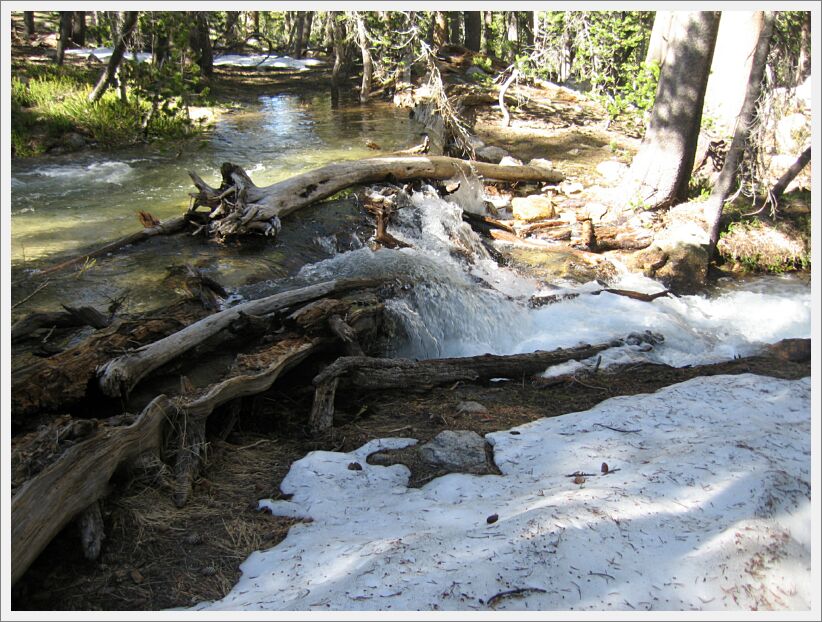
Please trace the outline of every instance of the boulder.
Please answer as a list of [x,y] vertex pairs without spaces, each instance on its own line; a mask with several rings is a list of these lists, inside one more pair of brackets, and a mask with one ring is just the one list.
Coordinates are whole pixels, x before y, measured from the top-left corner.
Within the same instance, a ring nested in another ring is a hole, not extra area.
[[551,160],[540,158],[535,158],[528,162],[528,166],[543,168],[550,170],[553,170],[553,163]]
[[500,162],[501,159],[510,155],[507,151],[498,146],[488,145],[476,150],[476,156],[478,160],[495,164]]
[[779,359],[792,362],[805,362],[811,360],[811,343],[810,339],[804,339],[793,338],[789,339],[784,339],[774,344],[767,346],[766,349]]
[[63,136],[63,144],[70,149],[75,150],[81,149],[85,147],[87,143],[86,139],[78,133],[74,132],[69,132]]
[[456,411],[459,414],[483,414],[488,412],[487,408],[483,405],[478,402],[474,401],[463,401],[458,404]]
[[458,431],[446,430],[437,435],[433,440],[420,447],[418,451],[422,459],[431,466],[459,472],[484,471],[487,465],[486,458],[486,440],[473,431]]
[[504,166],[522,166],[524,163],[520,160],[511,156],[505,156],[499,161],[499,165]]
[[549,197],[541,195],[531,195],[524,197],[516,197],[512,199],[513,217],[518,220],[528,222],[551,219],[555,217],[556,213],[552,201]]

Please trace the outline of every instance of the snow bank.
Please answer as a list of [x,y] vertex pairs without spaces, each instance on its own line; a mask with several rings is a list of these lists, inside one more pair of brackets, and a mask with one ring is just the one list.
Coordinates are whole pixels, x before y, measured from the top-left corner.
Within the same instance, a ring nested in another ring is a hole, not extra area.
[[[249,55],[229,54],[215,56],[213,60],[214,66],[230,65],[232,66],[285,68],[305,71],[315,66],[324,64],[322,60],[314,59],[295,59],[288,56],[282,56],[258,54]],[[91,56],[102,62],[107,62],[113,53],[113,49],[105,46],[100,48],[81,48],[65,50],[66,54],[86,57]],[[126,54],[126,58],[140,62],[151,62],[152,54],[145,52],[130,52]]]
[[[243,578],[224,600],[194,607],[199,610],[634,610],[802,609],[811,607],[810,379],[788,381],[749,375],[698,378],[645,395],[613,398],[588,411],[536,421],[512,430],[488,435],[503,476],[446,475],[419,489],[408,489],[406,467],[368,465],[364,459],[376,450],[413,444],[411,439],[376,440],[351,453],[313,452],[294,464],[281,486],[291,501],[261,501],[260,505],[278,515],[309,517],[314,521],[293,527],[285,540],[272,550],[254,553],[242,564]],[[584,472],[584,482],[567,475]],[[348,470],[354,460],[364,469]],[[612,472],[600,474],[603,461]]]

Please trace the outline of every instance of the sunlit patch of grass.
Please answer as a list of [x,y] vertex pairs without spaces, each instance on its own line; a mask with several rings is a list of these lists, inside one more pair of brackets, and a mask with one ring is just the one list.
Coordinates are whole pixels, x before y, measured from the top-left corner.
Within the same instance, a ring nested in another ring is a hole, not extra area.
[[[144,139],[142,121],[149,112],[150,103],[130,95],[124,102],[116,89],[110,89],[97,104],[89,102],[87,97],[93,85],[85,79],[84,72],[67,68],[66,73],[59,73],[53,68],[33,66],[24,78],[14,77],[11,84],[12,140],[12,156],[27,157],[41,154],[56,146],[72,147],[64,144],[65,135],[70,132],[80,134],[86,142],[108,147],[133,143]],[[150,136],[157,138],[178,138],[191,133],[195,128],[181,111],[175,115],[159,117],[150,127]]]

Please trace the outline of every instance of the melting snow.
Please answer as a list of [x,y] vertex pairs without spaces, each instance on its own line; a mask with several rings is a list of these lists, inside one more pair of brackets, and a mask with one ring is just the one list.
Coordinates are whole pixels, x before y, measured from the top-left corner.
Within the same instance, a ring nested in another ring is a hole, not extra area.
[[[259,54],[244,55],[234,54],[215,55],[213,62],[214,66],[229,65],[235,66],[254,67],[290,68],[305,71],[315,66],[325,64],[317,59],[295,59],[288,56],[283,56]],[[81,48],[65,50],[66,55],[91,56],[102,62],[107,62],[113,53],[113,49],[105,46],[100,48]],[[151,62],[152,54],[145,52],[128,52],[125,58],[142,62]]]
[[[750,375],[699,377],[651,394],[609,399],[590,410],[535,422],[487,436],[503,475],[449,474],[418,489],[408,489],[406,467],[368,465],[365,458],[376,450],[414,445],[414,439],[375,440],[350,453],[314,452],[295,462],[281,488],[292,500],[259,502],[276,515],[310,517],[313,522],[296,525],[276,548],[252,554],[243,564],[240,583],[221,601],[200,604],[196,609],[247,610],[631,610],[807,609],[811,607],[810,378],[789,381]],[[348,470],[352,460],[361,463],[363,470]],[[584,472],[584,482],[567,475]],[[603,461],[612,472],[600,474]]]

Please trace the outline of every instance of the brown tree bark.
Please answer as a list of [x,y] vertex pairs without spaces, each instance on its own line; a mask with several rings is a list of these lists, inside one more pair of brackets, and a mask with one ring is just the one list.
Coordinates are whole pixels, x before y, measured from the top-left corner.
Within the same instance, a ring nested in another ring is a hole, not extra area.
[[305,23],[305,11],[297,11],[295,20],[293,44],[290,51],[291,51],[295,58],[302,58],[304,43],[303,43]]
[[449,30],[448,43],[456,45],[462,45],[464,41],[462,34],[461,22],[463,18],[462,12],[456,11],[448,11]]
[[86,11],[75,11],[73,14],[71,34],[71,42],[81,47],[85,47],[86,23]]
[[107,66],[94,88],[88,96],[89,102],[97,102],[103,95],[114,79],[117,73],[125,53],[126,46],[128,38],[133,31],[137,21],[138,11],[129,11],[126,12],[118,34],[116,44],[114,50]]
[[363,73],[360,94],[360,102],[365,103],[369,101],[372,84],[373,70],[373,63],[369,45],[368,35],[362,14],[356,11],[355,16],[357,30],[359,47],[360,47],[363,65]]
[[202,76],[207,78],[213,76],[213,52],[207,16],[207,13],[202,11],[189,12],[194,23],[193,27],[190,33],[189,42],[194,54]]
[[60,11],[60,15],[59,38],[58,43],[56,60],[58,65],[62,65],[64,61],[64,56],[66,47],[70,41],[72,28],[73,12]]
[[757,11],[760,30],[759,37],[753,59],[743,104],[737,120],[733,141],[726,155],[725,162],[709,198],[702,209],[709,227],[709,239],[710,253],[714,251],[719,238],[720,228],[720,221],[724,203],[735,185],[738,173],[750,133],[751,127],[755,120],[756,110],[770,47],[770,41],[773,30],[773,11]]
[[472,51],[479,52],[481,43],[482,16],[480,11],[464,11],[465,33],[465,46]]
[[24,23],[26,32],[26,36],[30,39],[34,37],[36,33],[35,28],[34,11],[24,11]]
[[447,12],[441,11],[435,11],[432,47],[435,50],[446,44],[448,37],[448,21]]
[[704,99],[720,17],[718,12],[689,12],[674,14],[665,60],[660,76],[656,99],[649,126],[639,150],[617,195],[624,203],[647,209],[654,209],[668,207],[686,198],[688,182],[693,167]]
[[483,37],[482,50],[486,55],[490,55],[492,49],[493,31],[493,12],[489,11],[483,11]]

